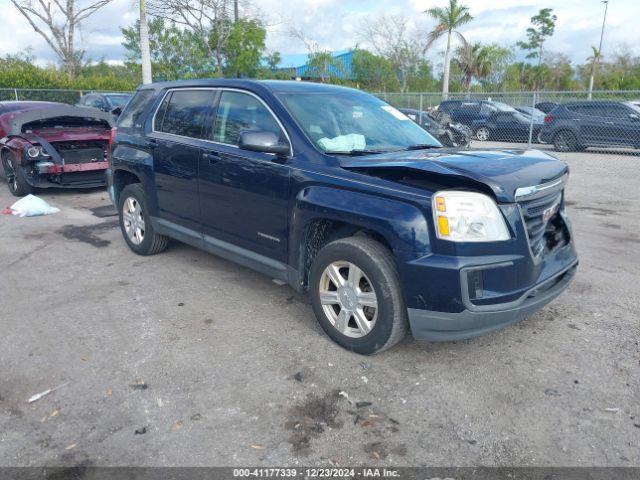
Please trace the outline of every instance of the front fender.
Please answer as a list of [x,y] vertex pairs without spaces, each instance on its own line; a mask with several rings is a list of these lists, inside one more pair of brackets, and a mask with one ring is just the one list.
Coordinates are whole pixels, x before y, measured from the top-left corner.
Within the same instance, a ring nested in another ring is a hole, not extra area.
[[312,222],[319,219],[336,221],[361,227],[375,232],[384,238],[395,254],[402,254],[416,258],[430,252],[430,246],[428,222],[425,216],[418,207],[401,201],[349,190],[319,186],[303,188],[296,196],[292,216],[292,226],[289,245],[301,245],[304,241],[304,236],[307,226]]

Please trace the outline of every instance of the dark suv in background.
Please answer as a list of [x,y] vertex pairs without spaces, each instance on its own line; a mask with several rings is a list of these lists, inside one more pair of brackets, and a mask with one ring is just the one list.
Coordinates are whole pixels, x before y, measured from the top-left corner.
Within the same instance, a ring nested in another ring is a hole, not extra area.
[[[349,88],[299,82],[224,80],[199,80],[141,86],[121,115],[112,149],[108,190],[118,210],[123,238],[134,253],[145,255],[161,252],[171,237],[264,273],[309,294],[316,317],[327,335],[345,348],[368,355],[396,344],[410,327],[415,338],[433,340],[466,339],[512,324],[540,309],[567,288],[576,271],[577,257],[565,209],[564,190],[568,175],[568,165],[544,153],[533,151],[457,151],[446,149],[407,116],[374,96]],[[249,321],[261,322],[259,318],[238,320],[239,327]],[[211,302],[226,301],[212,293]]]
[[582,150],[588,147],[628,147],[640,149],[640,108],[636,102],[617,102],[592,101],[568,103],[560,105],[551,111],[545,118],[541,134],[542,141],[553,144],[557,151],[571,151]]

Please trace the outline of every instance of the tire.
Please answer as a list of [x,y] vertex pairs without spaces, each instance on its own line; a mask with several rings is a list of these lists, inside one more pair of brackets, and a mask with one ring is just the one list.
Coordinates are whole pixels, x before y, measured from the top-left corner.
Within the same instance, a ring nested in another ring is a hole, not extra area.
[[2,158],[2,165],[5,179],[7,180],[8,188],[13,195],[17,197],[22,197],[32,193],[33,188],[27,181],[21,167],[16,165],[10,153],[3,153]]
[[[394,259],[390,251],[380,243],[366,237],[348,237],[331,242],[320,250],[312,263],[310,275],[310,294],[314,313],[325,333],[338,344],[344,348],[359,354],[368,355],[388,349],[400,341],[406,334],[408,327],[407,312]],[[337,281],[343,285],[339,290],[333,280],[337,274],[341,277]],[[351,287],[354,278],[359,278],[355,287]],[[362,275],[358,277],[358,269]],[[354,277],[350,278],[352,272]]]
[[491,136],[491,132],[490,131],[487,127],[481,126],[476,130],[475,134],[475,138],[480,141],[487,141],[489,140]]
[[123,236],[130,249],[135,253],[141,255],[153,255],[161,252],[166,249],[169,237],[155,233],[149,216],[143,186],[138,183],[134,183],[126,186],[119,195],[118,208],[120,225]]
[[576,151],[580,149],[576,136],[570,131],[566,130],[561,130],[554,135],[553,140],[554,150],[561,152],[567,152]]

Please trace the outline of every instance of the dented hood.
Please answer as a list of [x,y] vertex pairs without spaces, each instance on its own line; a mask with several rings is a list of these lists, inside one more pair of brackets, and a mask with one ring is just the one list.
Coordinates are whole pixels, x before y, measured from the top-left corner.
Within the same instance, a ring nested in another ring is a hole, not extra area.
[[357,157],[342,157],[340,161],[342,168],[353,169],[364,168],[368,169],[381,168],[405,169],[472,180],[486,185],[492,190],[499,201],[506,202],[514,202],[516,188],[542,184],[560,177],[568,171],[567,164],[543,152],[536,150],[475,150],[455,151],[439,149],[429,150],[405,151]]

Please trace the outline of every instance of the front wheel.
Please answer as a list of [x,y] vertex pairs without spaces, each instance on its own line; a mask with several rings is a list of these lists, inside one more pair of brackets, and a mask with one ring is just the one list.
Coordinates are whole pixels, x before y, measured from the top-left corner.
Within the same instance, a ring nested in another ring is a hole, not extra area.
[[149,215],[143,188],[139,183],[127,185],[120,194],[118,205],[120,225],[123,236],[126,242],[132,251],[140,255],[152,255],[162,252],[166,247],[168,243],[168,237],[155,233]]
[[2,157],[2,165],[9,189],[12,194],[17,197],[22,197],[30,193],[34,190],[29,183],[28,183],[20,166],[16,164],[11,155],[5,153]]
[[475,135],[477,140],[481,141],[485,141],[489,140],[490,136],[490,130],[486,127],[482,126],[484,127],[479,127],[476,131]]
[[322,248],[313,261],[310,274],[310,294],[315,315],[326,334],[342,347],[360,354],[370,355],[391,347],[401,340],[407,332],[407,313],[393,256],[390,251],[378,242],[366,237],[352,237],[334,241]]

